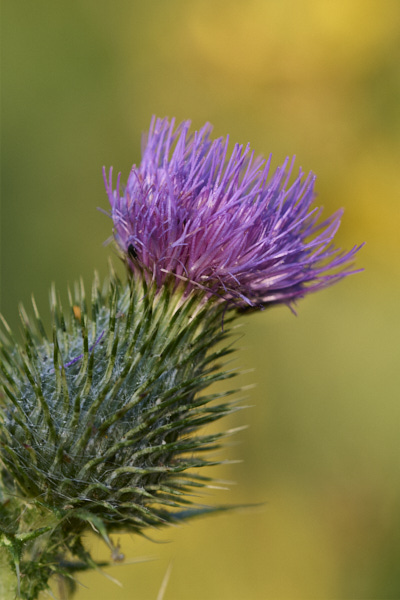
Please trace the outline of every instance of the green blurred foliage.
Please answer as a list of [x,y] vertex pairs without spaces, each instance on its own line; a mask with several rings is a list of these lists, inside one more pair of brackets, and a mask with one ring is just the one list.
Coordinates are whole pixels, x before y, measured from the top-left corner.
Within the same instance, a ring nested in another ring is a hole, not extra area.
[[[122,537],[121,543],[127,562],[106,571],[125,585],[121,589],[97,574],[82,575],[81,600],[96,598],[155,600],[169,562],[174,563],[165,598],[198,600],[327,599],[396,599],[400,598],[399,361],[399,299],[400,149],[400,5],[398,0],[208,0],[96,1],[2,0],[2,151],[1,308],[12,327],[18,327],[17,302],[28,303],[32,292],[46,313],[48,288],[53,280],[61,291],[81,275],[88,284],[95,267],[104,277],[112,250],[101,245],[111,235],[110,221],[95,208],[108,209],[100,167],[113,165],[126,178],[132,163],[140,161],[140,133],[147,129],[152,113],[192,119],[195,128],[210,120],[217,136],[229,133],[233,141],[250,142],[257,153],[273,153],[275,165],[287,155],[297,154],[297,165],[317,173],[318,201],[329,213],[343,205],[346,209],[338,241],[344,247],[367,240],[356,262],[366,271],[299,303],[297,319],[283,307],[242,318],[236,365],[247,371],[237,380],[244,385],[257,382],[245,401],[254,407],[231,418],[230,426],[251,425],[226,452],[227,457],[245,462],[220,469],[220,478],[238,481],[229,492],[215,490],[207,502],[262,503],[258,508],[204,520],[156,537],[167,545]],[[155,563],[125,564],[145,556],[159,558]],[[99,545],[99,557],[108,555]]]

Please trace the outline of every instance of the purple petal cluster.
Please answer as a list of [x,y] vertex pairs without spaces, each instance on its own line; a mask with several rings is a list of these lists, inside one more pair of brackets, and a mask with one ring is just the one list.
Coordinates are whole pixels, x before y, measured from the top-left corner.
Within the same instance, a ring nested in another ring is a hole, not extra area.
[[143,273],[158,286],[174,277],[177,285],[186,281],[190,288],[205,289],[210,295],[231,302],[240,307],[265,305],[278,302],[290,304],[307,293],[324,288],[351,273],[350,264],[359,246],[346,253],[334,248],[333,239],[340,224],[341,210],[320,223],[321,210],[313,207],[315,178],[311,173],[305,177],[301,170],[293,182],[289,182],[293,165],[288,159],[271,174],[270,169],[271,156],[267,161],[254,155],[249,146],[235,145],[232,152],[228,154],[228,138],[210,139],[212,127],[208,124],[193,134],[189,134],[190,120],[175,126],[175,120],[153,118],[149,132],[144,141],[143,157],[139,166],[133,166],[125,188],[120,185],[119,175],[115,192],[112,186],[112,168],[104,177],[111,208],[115,239],[132,271]]

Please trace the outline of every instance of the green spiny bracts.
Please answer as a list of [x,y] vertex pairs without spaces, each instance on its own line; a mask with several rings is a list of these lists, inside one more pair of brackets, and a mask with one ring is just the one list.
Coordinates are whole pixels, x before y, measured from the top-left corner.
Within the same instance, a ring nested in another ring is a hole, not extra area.
[[71,578],[75,570],[95,567],[80,538],[88,530],[95,529],[112,548],[109,534],[118,531],[140,532],[147,527],[158,527],[195,514],[199,509],[189,507],[191,490],[207,485],[208,479],[196,474],[192,469],[218,463],[202,457],[204,451],[218,449],[223,433],[198,434],[198,429],[232,412],[234,406],[231,401],[216,403],[221,394],[201,395],[202,390],[214,382],[233,376],[232,372],[220,371],[217,361],[232,351],[220,344],[229,334],[222,327],[224,306],[204,300],[200,294],[165,285],[158,291],[147,286],[142,278],[122,284],[114,274],[102,292],[95,277],[89,310],[83,285],[76,286],[74,297],[70,294],[69,315],[64,314],[54,289],[51,294],[53,332],[51,342],[47,337],[34,301],[32,320],[22,307],[20,311],[25,340],[23,347],[15,340],[5,323],[1,334],[0,459],[3,466],[0,545],[6,549],[19,583],[21,597],[34,600],[53,574]]

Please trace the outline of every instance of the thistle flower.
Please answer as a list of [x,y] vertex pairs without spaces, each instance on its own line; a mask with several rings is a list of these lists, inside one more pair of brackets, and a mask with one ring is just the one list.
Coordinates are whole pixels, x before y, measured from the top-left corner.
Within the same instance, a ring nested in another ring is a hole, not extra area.
[[[281,302],[290,304],[305,294],[325,287],[350,273],[349,262],[359,248],[343,254],[331,243],[340,222],[340,211],[320,224],[320,210],[312,208],[314,177],[301,172],[290,186],[288,160],[269,177],[270,164],[237,144],[227,159],[228,140],[210,140],[210,125],[189,137],[189,121],[174,128],[174,122],[153,119],[140,167],[133,167],[124,193],[112,190],[112,170],[106,185],[112,209],[115,237],[132,276],[123,285],[113,272],[102,292],[95,277],[91,305],[88,310],[83,286],[77,286],[66,315],[54,290],[51,295],[53,337],[49,339],[33,301],[34,319],[21,308],[24,344],[15,339],[5,321],[0,329],[0,597],[36,600],[54,574],[68,585],[62,597],[73,594],[75,571],[98,567],[83,543],[85,532],[95,529],[119,559],[120,554],[109,536],[121,530],[139,534],[147,527],[157,528],[216,509],[193,505],[193,492],[208,485],[210,478],[198,474],[197,469],[222,462],[215,458],[207,458],[207,452],[219,449],[226,432],[200,432],[201,428],[231,413],[236,407],[228,397],[233,392],[203,393],[206,386],[235,375],[220,369],[219,361],[233,350],[223,344],[229,333],[220,326],[227,307],[243,308]],[[228,322],[236,317],[231,311]]]
[[199,131],[189,136],[190,121],[183,122],[175,128],[175,120],[152,118],[149,135],[145,138],[141,165],[133,166],[125,188],[121,188],[119,174],[116,190],[112,189],[112,168],[104,179],[110,203],[116,241],[132,272],[142,272],[160,288],[167,279],[174,279],[177,286],[183,281],[190,283],[187,289],[200,288],[221,301],[226,300],[238,307],[263,306],[278,302],[290,304],[307,293],[324,288],[351,273],[350,262],[359,248],[355,247],[347,253],[336,249],[332,242],[340,223],[342,210],[320,223],[321,209],[313,208],[315,175],[310,174],[305,177],[301,169],[293,183],[288,184],[294,163],[287,160],[270,176],[271,157],[266,161],[254,155],[249,146],[236,145],[228,156],[228,138],[210,139],[211,127],[208,123]]

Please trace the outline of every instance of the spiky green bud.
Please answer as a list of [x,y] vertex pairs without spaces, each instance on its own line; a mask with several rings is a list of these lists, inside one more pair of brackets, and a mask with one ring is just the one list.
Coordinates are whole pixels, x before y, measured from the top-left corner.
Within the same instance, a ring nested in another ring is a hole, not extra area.
[[35,599],[54,573],[73,581],[74,571],[95,566],[82,541],[82,534],[93,529],[112,547],[109,535],[117,531],[141,532],[145,528],[162,526],[195,513],[197,508],[181,509],[191,503],[189,491],[207,485],[208,480],[192,470],[217,462],[203,457],[204,451],[218,448],[223,433],[198,434],[198,430],[232,411],[232,402],[215,403],[223,394],[202,394],[202,390],[214,382],[230,377],[234,373],[219,370],[218,361],[232,350],[220,344],[229,334],[222,328],[223,306],[204,301],[202,295],[164,285],[160,291],[147,287],[143,278],[124,285],[113,275],[102,292],[95,277],[90,306],[88,310],[83,285],[76,287],[74,299],[70,293],[69,314],[64,314],[54,289],[51,295],[53,330],[51,342],[47,337],[35,303],[33,319],[20,309],[25,341],[23,345],[17,342],[5,324],[1,336],[0,460],[2,464],[0,542],[23,598]]

